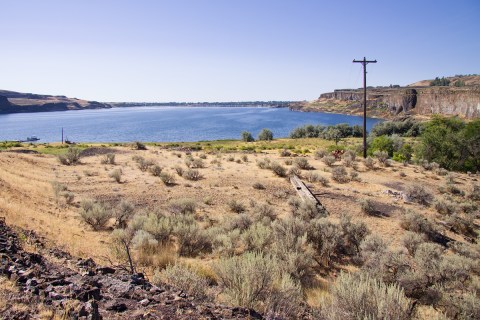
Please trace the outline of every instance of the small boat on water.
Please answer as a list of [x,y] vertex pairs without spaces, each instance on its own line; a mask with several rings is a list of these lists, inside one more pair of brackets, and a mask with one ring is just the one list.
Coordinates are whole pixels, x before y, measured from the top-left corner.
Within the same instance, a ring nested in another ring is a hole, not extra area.
[[31,137],[27,137],[26,139],[18,140],[15,141],[19,142],[34,142],[39,140],[41,139],[36,136],[29,136]]

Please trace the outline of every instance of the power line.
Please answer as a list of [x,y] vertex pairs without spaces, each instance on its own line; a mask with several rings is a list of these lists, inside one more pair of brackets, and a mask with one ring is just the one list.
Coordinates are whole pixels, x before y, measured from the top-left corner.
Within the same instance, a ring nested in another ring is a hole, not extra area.
[[367,156],[367,151],[366,134],[367,136],[366,127],[366,117],[367,99],[367,95],[366,76],[367,72],[366,69],[366,65],[369,63],[377,63],[377,61],[375,60],[368,60],[366,60],[365,56],[363,60],[353,60],[353,63],[360,63],[363,65],[364,77],[364,102],[363,123],[363,155],[365,159]]

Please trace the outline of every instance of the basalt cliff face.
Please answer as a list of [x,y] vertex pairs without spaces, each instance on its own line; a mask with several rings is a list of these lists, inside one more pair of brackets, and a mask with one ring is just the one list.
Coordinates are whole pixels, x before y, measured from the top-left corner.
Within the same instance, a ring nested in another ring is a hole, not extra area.
[[[386,109],[393,116],[408,114],[431,115],[435,114],[450,115],[457,115],[462,117],[471,119],[480,117],[480,87],[466,87],[462,88],[450,87],[421,87],[409,88],[367,89],[367,103],[369,107],[374,108]],[[335,90],[334,92],[322,94],[319,99],[321,101],[336,100],[346,102],[351,102],[353,107],[363,101],[363,90]]]
[[111,108],[111,104],[102,103],[95,101],[90,101],[74,98],[68,98],[64,96],[58,96],[42,95],[27,93],[22,93],[4,90],[0,90],[0,114],[11,113],[39,112],[52,111],[80,110],[89,109]]
[[[451,86],[415,86],[415,84],[407,87],[379,87],[367,89],[367,111],[369,116],[388,118],[402,117],[408,115],[413,115],[428,116],[436,114],[451,116],[459,116],[463,118],[472,119],[480,117],[480,85],[476,84],[461,87]],[[352,114],[362,114],[363,110],[362,106],[363,102],[363,89],[338,89],[333,92],[320,94],[319,99],[310,102],[294,104],[290,108],[301,111],[319,111]]]

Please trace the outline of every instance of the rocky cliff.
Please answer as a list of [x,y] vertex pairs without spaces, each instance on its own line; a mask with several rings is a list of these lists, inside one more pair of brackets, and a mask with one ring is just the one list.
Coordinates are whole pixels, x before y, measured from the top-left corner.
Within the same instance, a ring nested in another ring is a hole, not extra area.
[[[446,86],[419,86],[414,84],[407,87],[379,87],[367,89],[367,111],[370,116],[385,118],[393,118],[408,115],[418,115],[427,116],[437,114],[449,116],[455,115],[464,118],[471,119],[480,117],[480,80],[480,76],[461,77],[460,79],[465,79],[464,86],[458,87],[454,85]],[[318,100],[305,103],[292,104],[291,109],[303,111],[319,111],[352,114],[362,114],[363,89],[338,89],[333,92],[321,94]],[[426,84],[428,80],[418,83]]]
[[[386,108],[392,116],[407,114],[431,115],[435,114],[450,115],[456,115],[470,119],[480,117],[480,86],[472,87],[429,87],[387,88],[372,88],[367,90],[368,107],[373,108]],[[350,102],[350,106],[357,104],[361,104],[363,100],[363,90],[336,90],[331,93],[324,93],[319,98],[319,102],[326,102],[329,100],[336,100],[342,102]]]
[[11,113],[36,112],[53,111],[79,110],[88,109],[111,108],[111,104],[102,103],[95,101],[90,101],[74,98],[68,98],[64,96],[59,96],[41,95],[29,93],[22,93],[4,90],[0,90],[0,114]]

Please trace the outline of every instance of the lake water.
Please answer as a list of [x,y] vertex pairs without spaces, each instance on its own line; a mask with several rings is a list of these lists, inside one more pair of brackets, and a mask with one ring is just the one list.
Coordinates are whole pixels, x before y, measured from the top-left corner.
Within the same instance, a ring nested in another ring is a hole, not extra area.
[[[287,108],[240,107],[158,107],[142,107],[50,112],[27,113],[0,115],[0,141],[9,140],[19,140],[34,135],[41,139],[39,142],[56,142],[61,141],[61,129],[64,128],[65,136],[75,142],[122,142],[141,141],[164,142],[186,142],[206,140],[233,139],[240,139],[241,131],[250,131],[255,138],[262,128],[268,128],[273,132],[274,138],[287,137],[292,129],[302,125],[309,124],[333,125],[340,123],[347,123],[351,125],[362,125],[362,117],[336,114],[291,111]],[[367,130],[381,120],[369,118],[367,122]]]

